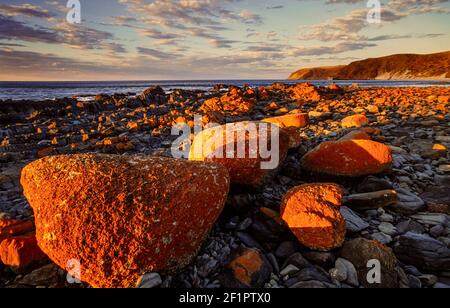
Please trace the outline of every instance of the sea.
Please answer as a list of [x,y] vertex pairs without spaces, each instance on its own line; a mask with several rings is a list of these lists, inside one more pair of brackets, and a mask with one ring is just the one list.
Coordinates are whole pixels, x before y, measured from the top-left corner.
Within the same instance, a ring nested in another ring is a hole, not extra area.
[[139,94],[148,87],[158,85],[167,91],[178,89],[193,90],[193,89],[206,91],[211,90],[214,85],[219,84],[241,86],[248,85],[254,87],[271,85],[276,82],[280,82],[291,84],[306,82],[310,82],[318,86],[326,86],[333,83],[343,86],[351,85],[356,83],[361,87],[415,87],[438,86],[450,86],[450,81],[427,81],[423,80],[391,81],[372,80],[370,81],[352,80],[340,81],[322,80],[318,81],[286,80],[203,80],[179,81],[175,80],[171,81],[96,81],[56,82],[15,82],[11,81],[3,82],[0,81],[0,100],[14,100],[12,101],[27,100],[39,101],[42,100],[54,100],[67,97],[77,97],[81,100],[90,100],[98,94],[106,94],[110,95],[119,93],[132,95]]

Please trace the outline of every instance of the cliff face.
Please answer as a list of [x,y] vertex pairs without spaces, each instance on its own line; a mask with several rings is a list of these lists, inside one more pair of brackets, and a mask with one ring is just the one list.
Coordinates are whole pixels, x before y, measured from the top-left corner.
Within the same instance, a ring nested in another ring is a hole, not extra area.
[[446,79],[450,78],[450,51],[440,53],[424,55],[410,54],[402,54],[394,55],[378,58],[374,58],[353,62],[348,65],[328,67],[308,68],[302,69],[293,73],[289,78],[291,80],[319,80],[324,79],[351,80],[366,80],[381,79],[385,80],[402,79]]

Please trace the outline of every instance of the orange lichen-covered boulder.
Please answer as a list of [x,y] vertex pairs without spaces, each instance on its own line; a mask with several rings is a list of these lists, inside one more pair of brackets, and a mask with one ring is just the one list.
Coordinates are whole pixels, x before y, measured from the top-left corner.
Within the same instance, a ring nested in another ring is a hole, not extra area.
[[309,123],[309,115],[306,113],[298,113],[294,114],[290,114],[282,116],[269,118],[263,120],[263,122],[271,123],[276,125],[280,127],[281,128],[292,127],[301,128],[305,127],[310,124]]
[[257,122],[241,122],[237,123],[231,123],[221,126],[214,127],[204,130],[195,136],[189,155],[189,159],[193,161],[210,161],[218,163],[226,167],[230,173],[231,184],[250,186],[258,188],[262,186],[268,178],[274,175],[278,168],[286,158],[289,147],[289,136],[275,125],[269,123]]
[[302,158],[302,167],[307,170],[317,173],[329,175],[351,177],[357,177],[374,174],[382,173],[388,170],[392,164],[392,153],[390,148],[384,144],[368,140],[343,140],[332,142],[325,142],[309,152]]
[[293,188],[284,196],[281,206],[281,216],[292,232],[303,245],[314,250],[327,251],[340,247],[343,243],[345,239],[346,227],[346,222],[339,210],[342,203],[343,193],[341,187],[335,184],[308,184]]
[[344,118],[341,123],[343,128],[361,127],[366,125],[369,124],[369,120],[368,119],[365,115],[359,114],[357,115],[355,115]]
[[46,256],[39,247],[36,240],[35,233],[32,234],[12,237],[2,240],[0,246],[0,256],[1,262],[7,266],[21,268],[25,267],[35,261],[38,261],[46,258]]
[[81,279],[94,287],[134,287],[143,272],[173,272],[187,265],[194,257],[224,207],[229,188],[229,178],[227,170],[219,165],[200,162],[193,162],[157,157],[84,154],[80,155],[50,157],[31,163],[23,169],[21,179],[25,195],[34,210],[39,247],[60,267],[66,268],[68,261],[76,260],[81,266]]
[[0,242],[4,239],[6,238],[31,232],[35,230],[34,223],[31,221],[23,221],[7,219],[3,219],[1,220],[0,221]]

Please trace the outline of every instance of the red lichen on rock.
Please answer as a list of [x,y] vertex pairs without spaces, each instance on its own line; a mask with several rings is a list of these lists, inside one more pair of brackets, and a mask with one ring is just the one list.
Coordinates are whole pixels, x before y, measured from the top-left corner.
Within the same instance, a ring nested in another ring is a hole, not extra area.
[[95,287],[134,287],[141,274],[147,272],[172,272],[186,266],[195,256],[223,208],[229,190],[229,177],[226,169],[216,164],[186,161],[157,157],[99,155],[88,154],[82,155],[48,157],[31,163],[23,169],[21,180],[25,195],[34,210],[39,247],[60,267],[65,268],[68,261],[74,259],[81,263],[81,279]]
[[392,154],[391,149],[384,144],[368,140],[342,140],[334,142],[325,142],[309,152],[302,158],[302,167],[307,170],[318,173],[339,176],[357,177],[374,174],[382,173],[388,170],[392,164]]
[[38,246],[35,235],[34,233],[27,235],[19,236],[7,238],[1,241],[0,248],[0,258],[3,264],[7,266],[21,268],[25,267],[35,261],[39,261],[47,257],[41,250]]
[[[225,125],[204,130],[195,136],[190,152],[189,159],[195,161],[213,161],[226,167],[230,173],[231,183],[241,185],[260,187],[275,173],[277,169],[286,158],[289,147],[289,136],[275,125],[261,122],[242,122],[238,123],[232,123]],[[276,139],[272,139],[272,135],[279,138],[277,144]],[[262,127],[266,127],[266,131],[262,131]],[[261,154],[268,154],[268,158]],[[271,167],[262,167],[266,164]],[[265,145],[265,149],[259,145]],[[269,153],[264,153],[266,149]]]
[[345,240],[346,226],[345,220],[339,211],[342,202],[343,194],[341,187],[335,184],[308,184],[293,188],[284,197],[281,206],[281,217],[289,227],[292,232],[302,244],[311,249],[322,251],[328,251],[340,247]]

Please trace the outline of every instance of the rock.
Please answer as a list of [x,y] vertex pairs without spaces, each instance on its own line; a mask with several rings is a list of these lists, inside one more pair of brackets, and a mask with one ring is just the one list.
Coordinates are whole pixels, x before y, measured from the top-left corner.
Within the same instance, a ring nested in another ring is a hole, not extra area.
[[323,283],[319,281],[301,281],[291,286],[290,288],[309,289],[321,289],[326,288],[326,285]]
[[[261,122],[243,122],[239,123],[231,123],[223,126],[207,129],[196,135],[188,158],[193,161],[208,161],[215,162],[224,166],[228,169],[232,184],[251,186],[259,188],[270,178],[275,174],[281,163],[285,160],[289,146],[289,137],[275,125]],[[259,145],[265,143],[266,149],[270,149],[271,143],[277,141],[272,139],[272,131],[274,136],[279,139],[278,153],[272,151],[270,158],[262,156],[263,148]],[[234,140],[229,142],[225,136],[234,136]],[[253,129],[254,127],[256,135],[248,133]],[[267,130],[267,134],[263,133],[264,126]],[[237,149],[242,149],[242,153]]]
[[429,274],[427,275],[419,275],[419,277],[418,277],[423,285],[427,287],[431,287],[435,285],[438,281],[438,277],[434,276],[436,275],[431,275]]
[[359,184],[357,188],[357,192],[361,193],[365,193],[381,191],[386,190],[393,190],[394,188],[391,183],[383,179],[378,178],[373,176],[367,176],[369,177],[365,178],[363,182]]
[[446,184],[448,185],[443,185],[438,187],[434,187],[428,188],[426,190],[421,196],[421,197],[427,204],[440,205],[445,205],[450,206],[450,193],[449,195],[450,188],[450,184]]
[[347,134],[338,140],[371,140],[371,138],[365,131],[361,130],[355,130],[357,131],[353,131]]
[[442,164],[444,165],[440,165],[438,168],[439,171],[443,173],[450,173],[450,164]]
[[447,227],[450,227],[450,218],[449,216],[445,214],[431,213],[418,213],[409,217],[416,220],[422,224],[429,225],[433,226],[440,225]]
[[281,204],[281,217],[289,227],[292,232],[302,244],[311,249],[322,251],[327,251],[341,246],[345,238],[346,228],[345,221],[339,211],[342,200],[342,191],[341,187],[335,184],[310,184],[296,187],[289,191],[284,197]]
[[444,234],[445,228],[441,225],[436,225],[430,229],[430,235],[434,237],[434,238],[438,238],[440,236]]
[[450,249],[441,242],[426,235],[409,232],[399,237],[398,241],[394,247],[394,250],[397,256],[402,262],[413,265],[424,270],[437,271],[443,271],[450,268]]
[[341,123],[342,127],[344,128],[361,127],[369,124],[369,122],[368,118],[364,115],[352,115],[354,116],[350,116],[343,119]]
[[38,246],[34,233],[29,235],[25,235],[12,237],[2,240],[0,246],[0,258],[3,264],[10,267],[20,268],[24,268],[34,262],[42,260],[46,258],[46,256],[41,250]]
[[156,103],[161,104],[166,102],[166,95],[164,90],[159,86],[152,86],[143,91],[142,95],[139,98],[143,101],[147,103]]
[[390,149],[383,144],[368,140],[344,140],[333,142],[325,142],[309,152],[302,158],[302,167],[306,170],[321,174],[351,177],[357,177],[374,174],[382,173],[390,169],[392,162],[392,155]]
[[281,277],[282,276],[291,276],[299,272],[300,270],[299,268],[291,264],[287,266],[280,272]]
[[308,260],[314,264],[318,265],[324,268],[329,268],[333,266],[335,262],[336,259],[334,254],[329,252],[308,251],[303,253],[306,259]]
[[351,285],[356,287],[359,286],[358,275],[356,270],[353,264],[347,260],[342,258],[338,258],[335,264],[335,268],[330,270],[330,276],[340,282],[346,282]]
[[377,232],[370,235],[370,238],[374,240],[379,242],[384,245],[388,245],[388,244],[392,243],[393,240],[391,236],[387,234],[381,232]]
[[368,228],[370,225],[361,218],[358,214],[354,212],[349,208],[345,206],[342,206],[340,210],[341,213],[345,219],[346,220],[347,230],[354,233],[360,232]]
[[236,235],[242,242],[244,244],[248,247],[251,248],[255,248],[259,250],[263,250],[263,248],[252,236],[247,233],[243,232],[237,232]]
[[31,221],[22,221],[6,219],[0,219],[0,244],[3,239],[14,236],[19,235],[20,235],[32,232],[35,230],[34,223]]
[[[355,267],[358,273],[359,282],[366,288],[398,288],[397,270],[396,272],[397,260],[391,249],[375,241],[365,240],[367,239],[359,238],[346,242],[344,245],[341,252],[341,257],[352,263]],[[381,284],[370,284],[367,279],[371,269],[368,265],[370,260],[378,260],[381,265]]]
[[141,277],[137,284],[137,288],[141,288],[148,289],[155,288],[161,285],[162,284],[162,280],[160,275],[157,273],[147,273]]
[[310,266],[310,265],[309,261],[304,258],[301,253],[297,252],[288,257],[283,266],[284,267],[285,267],[290,264],[294,265],[295,266],[300,269]]
[[295,253],[297,248],[295,243],[288,241],[289,242],[284,242],[280,244],[275,252],[275,256],[281,259],[285,259]]
[[399,212],[407,214],[411,214],[415,213],[419,211],[425,206],[425,202],[419,197],[413,193],[406,189],[400,188],[398,188],[397,191],[398,197],[398,201],[394,209],[395,210]]
[[267,259],[263,256],[259,250],[256,249],[240,248],[232,254],[231,260],[226,267],[226,273],[221,277],[222,283],[225,288],[262,288],[266,282],[269,281],[272,270],[271,266]]
[[[65,268],[67,260],[78,259],[83,269],[81,279],[95,287],[134,287],[142,272],[172,272],[184,267],[193,259],[224,206],[229,187],[228,172],[222,167],[214,164],[184,161],[158,157],[120,156],[87,154],[80,155],[49,157],[32,163],[23,168],[21,182],[26,196],[35,213],[38,242],[43,251],[60,267]],[[199,219],[191,220],[193,214]]]
[[409,287],[413,289],[420,289],[422,288],[422,284],[419,278],[416,277],[411,275],[408,275]]
[[20,285],[31,286],[37,287],[38,286],[49,286],[53,288],[59,287],[62,283],[59,273],[60,270],[58,266],[54,264],[48,264],[31,272],[31,273],[27,274],[18,280],[14,281]]
[[390,223],[386,222],[382,222],[378,227],[379,230],[385,234],[392,236],[396,235],[397,233],[397,231],[395,227]]
[[293,127],[297,128],[301,128],[305,127],[310,124],[309,123],[309,118],[308,114],[302,113],[297,113],[293,114],[290,114],[283,116],[276,117],[264,119],[263,122],[270,123],[274,124],[281,128]]
[[344,198],[344,204],[352,209],[357,210],[366,210],[382,208],[393,205],[397,203],[397,194],[395,190],[384,190],[386,191],[381,191],[369,193],[356,194],[348,196]]
[[290,96],[291,99],[297,101],[302,102],[306,102],[310,101],[317,102],[321,100],[321,95],[318,90],[317,87],[312,84],[308,83],[301,83],[294,85],[289,88]]
[[425,231],[424,227],[420,224],[410,219],[409,220],[403,221],[397,224],[396,227],[397,231],[401,234],[403,234],[409,232],[414,232],[420,234],[424,233]]

